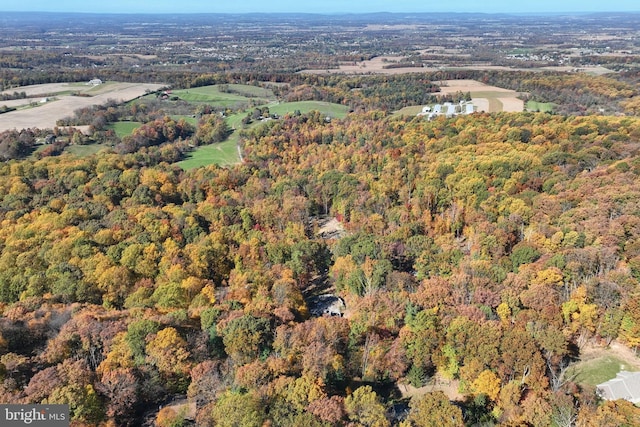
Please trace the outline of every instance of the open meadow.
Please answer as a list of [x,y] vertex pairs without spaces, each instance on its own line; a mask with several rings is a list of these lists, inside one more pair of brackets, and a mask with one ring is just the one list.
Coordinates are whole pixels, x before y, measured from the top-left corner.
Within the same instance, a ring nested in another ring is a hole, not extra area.
[[171,95],[185,101],[195,103],[205,103],[222,107],[232,107],[251,100],[255,103],[262,104],[274,101],[275,97],[271,90],[255,86],[235,84],[229,84],[227,85],[212,85],[172,91]]

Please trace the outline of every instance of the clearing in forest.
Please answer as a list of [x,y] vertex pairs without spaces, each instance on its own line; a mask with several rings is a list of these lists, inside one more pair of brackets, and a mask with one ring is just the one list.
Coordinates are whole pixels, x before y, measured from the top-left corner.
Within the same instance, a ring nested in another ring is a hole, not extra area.
[[633,372],[640,371],[640,359],[632,350],[620,343],[613,341],[608,347],[594,346],[592,345],[584,347],[581,352],[581,360],[568,369],[568,373],[569,377],[573,377],[575,382],[582,384],[588,384],[593,386],[607,381],[616,377],[617,373],[624,370]]
[[248,85],[236,84],[226,84],[222,85],[212,85],[171,91],[171,96],[175,96],[184,101],[195,103],[204,103],[222,107],[233,107],[241,103],[245,103],[251,100],[256,104],[266,103],[275,100],[275,96],[270,89]]

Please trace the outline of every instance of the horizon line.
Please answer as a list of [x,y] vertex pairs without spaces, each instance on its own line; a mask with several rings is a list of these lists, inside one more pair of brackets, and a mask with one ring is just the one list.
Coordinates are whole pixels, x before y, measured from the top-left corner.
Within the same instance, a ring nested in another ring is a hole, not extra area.
[[184,12],[172,11],[158,12],[124,11],[120,12],[112,11],[58,11],[36,10],[0,10],[0,13],[51,14],[118,15],[309,15],[332,16],[357,15],[387,14],[398,15],[408,14],[433,15],[453,14],[464,15],[581,15],[604,14],[633,13],[640,13],[640,9],[636,10],[619,10],[597,11],[545,11],[511,12],[443,11],[386,11],[382,10],[378,11],[358,12],[337,11],[333,12],[288,12],[282,11],[230,12]]

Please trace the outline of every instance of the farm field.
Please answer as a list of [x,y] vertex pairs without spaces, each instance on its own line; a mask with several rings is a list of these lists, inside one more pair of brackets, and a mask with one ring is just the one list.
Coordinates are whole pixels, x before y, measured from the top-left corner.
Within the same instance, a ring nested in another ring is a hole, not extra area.
[[[108,100],[115,100],[121,102],[126,102],[142,96],[148,92],[156,91],[165,85],[158,84],[125,83],[119,82],[109,82],[98,86],[89,86],[83,83],[64,83],[46,84],[15,88],[5,91],[7,93],[20,92],[25,91],[30,98],[27,103],[35,101],[39,102],[38,107],[14,111],[0,115],[0,132],[13,129],[38,128],[55,128],[57,120],[73,115],[74,110],[87,106],[103,104]],[[55,96],[55,99],[45,103],[39,103],[44,96],[48,97]],[[92,96],[71,96],[73,92],[85,93]]]
[[79,157],[84,157],[89,156],[95,154],[104,149],[109,148],[103,144],[91,144],[89,145],[71,145],[65,148],[65,152]]
[[393,113],[393,116],[402,116],[406,115],[411,116],[415,116],[420,113],[422,112],[422,110],[423,106],[408,106],[410,107],[405,107]]
[[[402,56],[377,56],[370,59],[362,61],[345,63],[340,64],[338,68],[324,69],[308,69],[301,71],[302,73],[319,74],[384,74],[388,75],[412,73],[432,72],[444,70],[477,70],[481,71],[492,70],[515,71],[534,71],[569,72],[575,72],[576,67],[566,66],[547,66],[528,68],[523,68],[488,64],[482,65],[452,66],[428,66],[390,67],[391,65],[407,61],[407,58]],[[595,75],[602,75],[614,72],[613,70],[600,65],[586,65],[579,67],[579,71],[586,74]],[[447,53],[455,54],[459,59],[470,56],[457,49],[453,49]],[[515,52],[523,52],[529,50],[523,49],[516,49]]]
[[517,98],[517,92],[507,89],[494,86],[490,86],[474,80],[448,80],[444,81],[434,82],[440,86],[442,94],[454,94],[458,92],[466,93],[470,91],[474,104],[478,106],[477,111],[496,112],[522,112],[524,109],[524,101]]
[[[475,107],[475,111],[482,112],[522,112],[524,109],[524,102],[517,98],[517,93],[511,90],[493,86],[486,85],[477,81],[471,80],[446,80],[446,81],[433,82],[441,87],[440,94],[444,95],[469,92]],[[394,115],[416,115],[421,112],[423,106],[410,106],[402,109],[394,113]]]
[[221,85],[215,85],[172,91],[171,95],[176,96],[185,101],[195,103],[207,103],[224,107],[232,107],[242,102],[253,100],[259,103],[267,103],[275,99],[273,92],[267,89],[247,85],[231,84],[226,86],[229,90],[229,92],[221,90]]
[[316,101],[300,101],[298,102],[293,102],[267,105],[271,114],[276,113],[274,114],[282,115],[299,111],[304,114],[314,110],[316,110],[330,117],[337,118],[344,118],[348,112],[348,107],[343,105],[326,102]]

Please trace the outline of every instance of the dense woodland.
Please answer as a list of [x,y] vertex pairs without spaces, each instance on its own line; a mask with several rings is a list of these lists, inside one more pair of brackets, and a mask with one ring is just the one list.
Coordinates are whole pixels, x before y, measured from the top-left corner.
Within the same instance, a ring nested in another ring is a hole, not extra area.
[[[393,118],[375,110],[328,122],[320,113],[289,116],[243,131],[244,163],[228,168],[211,166],[186,172],[170,164],[175,143],[152,144],[131,152],[104,151],[91,157],[60,156],[8,161],[0,167],[0,266],[2,402],[69,403],[76,425],[139,425],[148,411],[184,393],[197,404],[197,425],[297,426],[302,425],[427,426],[445,412],[453,425],[604,425],[632,425],[640,412],[626,401],[599,402],[593,389],[573,382],[566,369],[580,358],[582,346],[620,341],[635,349],[640,345],[638,286],[640,275],[639,156],[640,120],[632,117],[567,116],[532,113],[477,114],[450,119]],[[399,384],[423,385],[435,379],[457,381],[465,400],[454,404],[440,391],[407,401],[400,398]],[[346,300],[344,317],[311,317],[308,297],[332,291]],[[327,240],[318,234],[318,218],[338,217],[345,233]],[[184,415],[167,408],[156,415],[159,426],[182,425]]]
[[[208,166],[186,171],[174,164],[195,146],[222,142],[231,131],[224,117],[256,106],[219,107],[145,98],[122,106],[115,102],[79,110],[52,129],[27,129],[0,133],[0,403],[69,403],[73,426],[357,426],[640,426],[640,409],[626,401],[603,401],[571,372],[587,348],[618,342],[637,352],[640,344],[640,105],[638,72],[610,59],[623,72],[596,77],[580,73],[458,70],[392,75],[319,75],[287,72],[304,65],[336,66],[336,59],[358,61],[396,50],[407,40],[380,30],[373,39],[361,35],[362,49],[343,44],[354,36],[343,32],[329,46],[319,42],[313,29],[298,40],[302,57],[285,52],[261,62],[248,57],[220,60],[166,54],[134,68],[134,55],[153,56],[143,44],[120,45],[110,28],[99,35],[77,32],[85,44],[117,49],[120,55],[89,58],[86,47],[51,50],[18,25],[13,30],[34,46],[9,51],[0,58],[0,88],[10,90],[3,100],[23,98],[22,85],[94,79],[165,83],[173,89],[240,83],[268,87],[281,102],[315,100],[348,105],[350,112],[344,119],[329,118],[316,111],[287,115],[243,126],[239,138],[243,161],[231,167]],[[523,98],[555,104],[555,113],[482,113],[432,120],[395,114],[400,108],[450,100],[439,95],[439,80],[470,79],[519,91]],[[329,294],[342,298],[344,309],[339,316],[313,315],[313,298]],[[64,150],[69,145],[103,144],[105,150],[79,158]],[[107,125],[122,120],[143,123],[128,135],[120,138]],[[186,397],[195,409],[195,419],[170,405]],[[429,384],[438,390],[403,397],[404,390]],[[329,218],[339,223],[329,234],[320,229]],[[495,50],[474,52],[483,60],[498,55]],[[597,55],[575,59],[578,65],[602,59]],[[256,31],[242,33],[256,50]],[[61,127],[89,125],[89,134]],[[193,115],[196,126],[172,115]],[[470,30],[501,27],[500,20]],[[453,48],[457,42],[447,34],[441,38]],[[275,52],[283,40],[267,40]],[[54,141],[36,152],[36,142]],[[73,22],[50,18],[64,28]],[[110,27],[113,16],[95,25]],[[176,24],[172,32],[192,28]],[[537,32],[528,41],[548,36]]]

